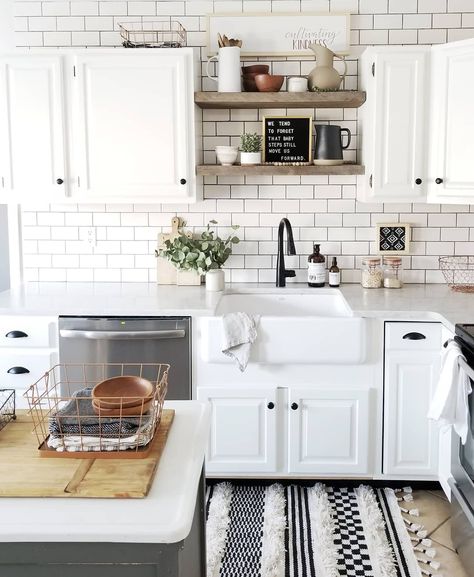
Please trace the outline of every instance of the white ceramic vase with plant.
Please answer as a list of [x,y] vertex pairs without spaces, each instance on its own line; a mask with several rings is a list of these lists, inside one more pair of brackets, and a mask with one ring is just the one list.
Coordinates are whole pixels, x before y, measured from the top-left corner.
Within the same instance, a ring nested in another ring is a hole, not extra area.
[[[232,245],[239,242],[239,238],[231,234],[224,240],[218,236],[216,232],[211,229],[211,225],[217,225],[217,221],[211,220],[204,231],[196,238],[190,238],[183,234],[171,241],[165,241],[164,246],[158,254],[166,258],[180,271],[195,271],[198,276],[205,275],[206,279],[206,289],[213,291],[224,290],[224,272],[221,268],[232,253]],[[235,226],[230,227],[234,230],[240,227]]]
[[255,133],[245,133],[241,136],[240,151],[241,151],[240,158],[241,165],[256,165],[261,164],[261,147],[262,137]]

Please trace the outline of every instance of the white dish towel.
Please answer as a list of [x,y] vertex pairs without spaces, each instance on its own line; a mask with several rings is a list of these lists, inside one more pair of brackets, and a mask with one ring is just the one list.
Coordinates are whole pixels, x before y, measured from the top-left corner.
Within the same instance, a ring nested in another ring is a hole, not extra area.
[[452,425],[457,434],[459,435],[463,444],[465,444],[469,427],[469,410],[468,397],[472,390],[470,379],[463,369],[460,367],[458,362],[459,358],[465,359],[458,344],[454,340],[450,340],[448,343],[442,359],[442,367],[437,387],[428,412],[428,418],[438,421],[441,424]]
[[235,359],[241,372],[245,371],[248,363],[252,344],[254,343],[257,337],[257,327],[260,317],[259,315],[252,316],[243,312],[223,314],[223,339],[222,352],[231,358]]

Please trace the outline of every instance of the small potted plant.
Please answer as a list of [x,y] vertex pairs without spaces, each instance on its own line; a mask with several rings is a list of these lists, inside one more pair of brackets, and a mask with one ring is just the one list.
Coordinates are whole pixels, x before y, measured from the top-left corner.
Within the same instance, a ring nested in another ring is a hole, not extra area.
[[241,150],[241,165],[254,165],[261,164],[261,147],[262,137],[255,133],[244,133],[241,137],[240,152]]
[[[217,221],[211,220],[198,238],[191,238],[183,234],[171,241],[165,241],[164,246],[158,253],[166,258],[180,271],[194,271],[199,278],[204,274],[206,279],[206,289],[212,291],[219,291],[224,289],[224,272],[221,268],[225,263],[232,252],[232,245],[239,242],[239,238],[230,234],[224,241],[211,229],[211,225],[216,225]],[[239,226],[231,226],[235,230]]]

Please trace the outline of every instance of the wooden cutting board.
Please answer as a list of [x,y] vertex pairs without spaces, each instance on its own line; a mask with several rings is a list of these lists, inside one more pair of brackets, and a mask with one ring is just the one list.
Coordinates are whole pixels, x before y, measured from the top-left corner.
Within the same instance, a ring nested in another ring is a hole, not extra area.
[[[159,256],[157,258],[157,280],[158,284],[171,285],[177,285],[178,271],[174,265],[169,262],[166,258]],[[171,220],[171,233],[160,233],[158,236],[158,250],[164,248],[164,244],[166,240],[172,241],[180,235],[179,229],[183,226],[183,221],[178,217],[173,217]],[[192,237],[192,232],[189,231],[185,233],[188,237]]]
[[149,493],[176,411],[164,409],[162,415],[161,421],[155,436],[149,456],[143,459],[46,459],[41,457],[37,447],[37,438],[32,432],[31,417],[20,411],[16,421],[10,422],[0,433],[0,497],[50,497],[125,498],[143,498]]

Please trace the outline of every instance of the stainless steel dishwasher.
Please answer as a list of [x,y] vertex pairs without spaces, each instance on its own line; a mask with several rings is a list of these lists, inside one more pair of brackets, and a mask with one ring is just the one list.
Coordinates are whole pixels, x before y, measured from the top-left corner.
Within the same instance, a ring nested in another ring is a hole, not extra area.
[[[191,317],[131,317],[59,316],[59,355],[61,364],[92,363],[122,363],[126,364],[149,363],[168,363],[171,367],[169,373],[167,399],[178,400],[191,399]],[[142,375],[147,378],[146,372]]]

